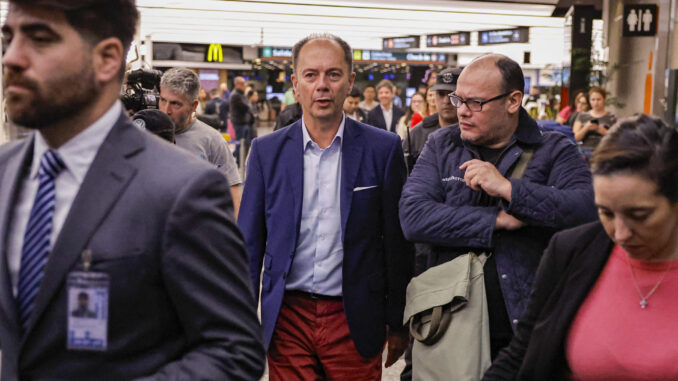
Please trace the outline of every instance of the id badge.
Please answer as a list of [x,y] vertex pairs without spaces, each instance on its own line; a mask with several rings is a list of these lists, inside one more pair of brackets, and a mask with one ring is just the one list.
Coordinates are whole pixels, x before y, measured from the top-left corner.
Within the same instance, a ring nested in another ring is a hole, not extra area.
[[84,267],[85,271],[69,273],[67,280],[68,301],[67,336],[67,350],[98,351],[105,351],[107,347],[109,291],[110,279],[108,274],[89,271],[89,260],[92,256],[90,251],[87,257],[83,252]]

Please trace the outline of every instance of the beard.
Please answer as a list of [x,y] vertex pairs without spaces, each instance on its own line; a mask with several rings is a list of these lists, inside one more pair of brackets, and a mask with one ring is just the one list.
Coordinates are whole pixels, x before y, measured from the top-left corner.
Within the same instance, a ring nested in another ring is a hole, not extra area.
[[96,84],[94,73],[91,67],[86,67],[80,71],[70,71],[66,74],[58,73],[41,84],[34,79],[22,76],[21,72],[11,68],[6,68],[4,76],[4,83],[5,89],[10,85],[18,85],[29,91],[18,94],[8,94],[5,90],[6,109],[9,119],[20,126],[33,129],[42,129],[70,119],[82,113],[94,103],[100,92]]

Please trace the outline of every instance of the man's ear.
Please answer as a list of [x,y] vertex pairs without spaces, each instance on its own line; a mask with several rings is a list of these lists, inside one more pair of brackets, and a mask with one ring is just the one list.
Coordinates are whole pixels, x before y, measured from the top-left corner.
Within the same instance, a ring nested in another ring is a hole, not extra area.
[[290,78],[293,85],[293,88],[295,95],[297,91],[297,79],[295,74],[293,73]]
[[514,114],[518,112],[519,111],[522,104],[523,93],[515,89],[512,93],[507,96],[508,101],[507,104],[507,110],[510,114]]
[[198,104],[200,103],[198,102],[200,101],[196,100],[192,103],[192,112],[196,112]]
[[97,81],[101,83],[107,83],[114,79],[117,79],[118,74],[123,63],[123,49],[121,41],[116,38],[112,37],[103,40],[96,44],[93,51],[93,67]]

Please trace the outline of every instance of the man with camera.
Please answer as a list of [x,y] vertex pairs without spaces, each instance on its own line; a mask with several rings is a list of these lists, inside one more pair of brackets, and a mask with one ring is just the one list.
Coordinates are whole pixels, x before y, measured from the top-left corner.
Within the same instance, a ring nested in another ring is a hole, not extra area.
[[[7,113],[12,123],[35,130],[29,137],[0,146],[0,337],[2,348],[1,380],[258,380],[264,369],[263,345],[252,291],[247,275],[246,255],[242,237],[234,221],[228,183],[220,171],[142,130],[132,123],[118,100],[126,58],[139,19],[134,0],[11,0],[2,30],[4,42],[3,81]],[[71,314],[86,293],[91,314],[86,318]]]
[[241,180],[236,163],[227,143],[218,131],[195,118],[195,112],[198,105],[198,96],[200,88],[199,77],[192,71],[185,68],[172,68],[164,73],[160,82],[160,90],[159,109],[170,116],[174,122],[176,127],[175,137],[177,146],[187,150],[201,159],[209,162],[217,167],[226,177],[230,186],[234,207],[235,217],[238,214],[241,196]]

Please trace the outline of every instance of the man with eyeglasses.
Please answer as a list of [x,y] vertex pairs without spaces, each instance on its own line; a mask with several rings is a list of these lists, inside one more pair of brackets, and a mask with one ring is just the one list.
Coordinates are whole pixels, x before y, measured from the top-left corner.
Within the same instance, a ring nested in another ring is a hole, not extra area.
[[[427,268],[442,264],[470,251],[492,253],[484,266],[485,286],[488,307],[491,357],[495,358],[499,351],[509,343],[528,299],[529,293],[542,252],[556,231],[578,225],[596,218],[590,174],[576,147],[563,135],[552,132],[541,133],[536,123],[520,105],[523,97],[524,79],[520,66],[508,57],[493,54],[479,57],[463,70],[458,79],[456,89],[449,97],[452,105],[456,107],[459,123],[431,134],[404,189],[400,202],[400,219],[406,238],[412,241],[431,244],[432,248],[427,261]],[[528,160],[526,169],[521,178],[510,178],[521,157]]]

